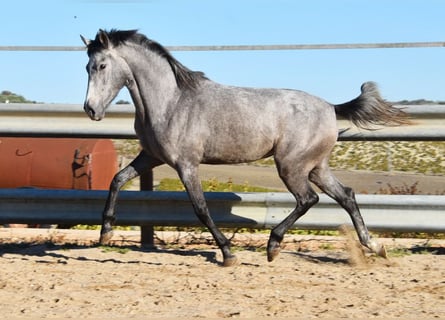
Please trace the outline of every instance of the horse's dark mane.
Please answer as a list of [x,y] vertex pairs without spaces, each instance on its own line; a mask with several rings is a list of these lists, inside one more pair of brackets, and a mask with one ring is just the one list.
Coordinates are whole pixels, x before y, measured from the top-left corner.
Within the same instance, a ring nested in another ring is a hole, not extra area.
[[[167,60],[175,76],[178,87],[182,89],[194,89],[198,87],[200,80],[207,79],[203,72],[192,71],[183,65],[171,55],[167,49],[160,44],[148,38],[136,30],[127,30],[125,31],[113,29],[106,33],[113,46],[118,46],[128,41],[143,46],[164,58]],[[103,49],[103,47],[99,39],[99,32],[95,38],[88,46],[88,55]]]

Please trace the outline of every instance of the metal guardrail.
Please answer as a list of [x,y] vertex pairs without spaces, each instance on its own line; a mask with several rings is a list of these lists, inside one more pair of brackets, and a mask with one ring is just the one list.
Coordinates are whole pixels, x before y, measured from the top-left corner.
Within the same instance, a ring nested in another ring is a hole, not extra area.
[[[0,136],[68,137],[95,138],[117,138],[132,139],[136,138],[134,130],[134,107],[130,105],[114,105],[110,106],[105,119],[99,122],[91,121],[85,114],[81,105],[54,104],[0,104]],[[375,131],[366,131],[355,128],[347,121],[339,120],[338,124],[339,128],[351,128],[340,135],[339,140],[344,141],[358,140],[381,141],[385,140],[390,141],[398,140],[403,141],[445,141],[445,105],[411,105],[409,106],[400,106],[411,115],[414,121],[415,125],[390,128],[386,127]]]
[[109,138],[136,139],[134,128],[134,107],[131,105],[114,105],[110,106],[105,119],[99,122],[91,121],[84,112],[82,105],[59,104],[0,104],[0,136],[30,137],[91,138]]
[[[101,214],[108,191],[62,190],[19,189],[0,189],[0,223],[101,224]],[[387,195],[357,195],[357,199],[368,228],[375,231],[392,231],[445,232],[445,196]],[[216,224],[222,227],[243,228],[270,228],[281,222],[295,206],[295,200],[290,193],[240,193],[216,192],[205,194],[213,218]],[[192,206],[186,193],[180,192],[121,191],[117,208],[117,225],[201,226],[194,213]],[[335,229],[344,224],[352,224],[349,216],[336,202],[322,194],[319,202],[293,226],[300,229]]]

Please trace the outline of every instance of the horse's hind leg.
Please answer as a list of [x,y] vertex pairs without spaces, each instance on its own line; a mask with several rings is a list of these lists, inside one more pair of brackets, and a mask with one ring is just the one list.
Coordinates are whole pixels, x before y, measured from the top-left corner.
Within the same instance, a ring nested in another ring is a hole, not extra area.
[[356,201],[354,192],[351,188],[343,186],[332,173],[326,161],[323,164],[313,170],[310,175],[310,180],[318,186],[324,192],[335,200],[347,211],[351,218],[361,244],[365,246],[378,255],[386,258],[386,251],[384,246],[378,243],[370,237],[368,230],[361,215]]
[[281,178],[291,193],[295,196],[297,204],[295,209],[280,223],[272,229],[268,243],[267,250],[267,257],[269,262],[273,261],[280,251],[280,245],[285,233],[291,228],[296,221],[308,211],[310,207],[317,203],[319,199],[318,196],[309,184],[308,176],[301,173],[304,171],[294,170],[292,171],[298,173],[290,173],[277,163],[278,170]]
[[177,166],[178,173],[188,193],[196,214],[199,219],[210,231],[218,246],[221,250],[223,255],[223,266],[233,266],[236,262],[236,258],[230,251],[230,242],[215,225],[210,215],[203,192],[198,175],[198,167],[190,164],[181,164]]
[[101,244],[106,244],[111,238],[113,234],[112,229],[115,219],[115,207],[119,190],[129,181],[158,165],[163,164],[150,157],[142,150],[137,157],[127,166],[117,173],[114,177],[110,185],[108,196],[103,213],[102,227],[99,240]]

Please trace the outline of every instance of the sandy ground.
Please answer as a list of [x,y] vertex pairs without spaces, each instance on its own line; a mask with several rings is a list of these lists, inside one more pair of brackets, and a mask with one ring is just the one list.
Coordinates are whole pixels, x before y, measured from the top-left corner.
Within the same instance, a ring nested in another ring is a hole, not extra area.
[[219,250],[212,245],[208,234],[157,233],[159,250],[145,250],[139,247],[139,233],[135,231],[119,231],[115,236],[115,246],[101,247],[94,245],[99,231],[31,229],[16,229],[2,228],[0,232],[0,309],[6,318],[28,317],[37,318],[175,318],[255,318],[262,317],[325,318],[404,318],[443,318],[445,314],[445,240],[405,239],[382,239],[389,251],[389,259],[377,258],[368,254],[363,255],[347,234],[342,237],[286,236],[281,255],[272,263],[267,263],[264,248],[268,235],[237,234],[233,240],[240,264],[227,268],[222,267]]

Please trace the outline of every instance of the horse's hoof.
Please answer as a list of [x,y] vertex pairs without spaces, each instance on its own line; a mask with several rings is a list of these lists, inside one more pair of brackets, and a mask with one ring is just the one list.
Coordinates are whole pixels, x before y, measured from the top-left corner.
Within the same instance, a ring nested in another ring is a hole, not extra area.
[[237,260],[236,256],[230,256],[232,257],[225,258],[223,262],[223,266],[226,267],[235,266],[233,265],[237,264]]
[[281,250],[281,248],[280,247],[276,247],[267,251],[267,256],[268,262],[272,262],[279,254]]
[[281,250],[280,243],[280,242],[274,239],[272,235],[271,236],[269,239],[267,247],[267,258],[268,262],[272,262],[279,254]]
[[383,245],[381,245],[379,250],[376,253],[377,255],[386,259],[387,259],[387,254],[386,247]]
[[104,245],[108,244],[111,239],[113,236],[113,231],[109,231],[109,232],[104,233],[100,235],[99,243],[102,245]]
[[373,252],[378,256],[385,258],[387,258],[387,252],[385,246],[381,244],[376,242],[377,241],[371,241],[370,246],[369,246],[372,252]]

